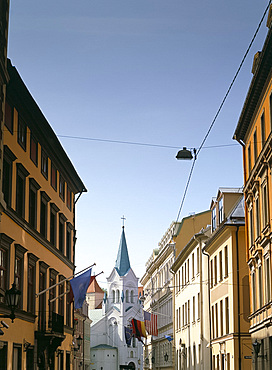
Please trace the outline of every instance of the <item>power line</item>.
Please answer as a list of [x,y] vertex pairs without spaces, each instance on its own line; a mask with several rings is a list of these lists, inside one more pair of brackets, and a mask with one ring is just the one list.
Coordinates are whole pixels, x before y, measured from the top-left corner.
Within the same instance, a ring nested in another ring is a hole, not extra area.
[[[93,141],[109,143],[123,144],[130,145],[140,146],[153,147],[171,149],[180,149],[181,146],[176,146],[160,144],[147,143],[130,141],[118,140],[108,139],[98,138],[86,137],[78,136],[64,135],[60,134],[56,136],[60,138],[65,138],[79,140]],[[215,145],[203,147],[203,149],[208,149],[225,147],[236,146],[241,146],[238,144],[235,143],[231,144],[227,144]]]
[[265,16],[270,6],[272,0],[270,0],[259,23],[255,32],[247,49],[237,70],[232,80],[222,101],[212,121],[208,130],[194,156],[194,158],[188,178],[184,192],[178,214],[176,222],[178,222],[179,217],[185,200],[194,169],[196,159],[203,147],[221,111],[230,92],[239,73],[249,52],[254,41],[258,33]]

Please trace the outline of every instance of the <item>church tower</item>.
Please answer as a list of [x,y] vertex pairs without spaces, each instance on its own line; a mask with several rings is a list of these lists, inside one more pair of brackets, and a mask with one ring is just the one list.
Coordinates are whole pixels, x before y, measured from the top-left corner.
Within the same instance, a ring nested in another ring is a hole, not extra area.
[[[143,312],[141,303],[138,298],[138,279],[131,267],[129,257],[124,228],[123,225],[115,266],[107,280],[107,293],[103,300],[102,315],[102,319],[91,327],[91,360],[94,364],[94,359],[97,358],[99,349],[102,345],[106,345],[108,349],[107,356],[101,356],[100,350],[100,357],[106,357],[105,360],[113,355],[113,349],[117,350],[116,369],[143,369],[142,344],[133,338],[129,347],[125,339],[125,326],[128,326],[132,318],[143,321]],[[112,369],[114,368],[103,365],[101,361],[95,369]],[[98,334],[105,331],[105,335]],[[105,348],[103,347],[105,353]]]

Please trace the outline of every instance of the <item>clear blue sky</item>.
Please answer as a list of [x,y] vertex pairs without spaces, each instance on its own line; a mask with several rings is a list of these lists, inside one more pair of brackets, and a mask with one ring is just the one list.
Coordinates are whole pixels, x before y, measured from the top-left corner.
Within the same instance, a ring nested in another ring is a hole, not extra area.
[[[46,0],[11,0],[8,54],[57,135],[63,135],[156,144],[177,147],[198,147],[209,127],[258,25],[268,1],[260,0],[209,0],[205,1],[159,0]],[[145,263],[171,223],[176,219],[191,164],[175,160],[176,149],[130,145],[59,137],[63,145],[88,190],[77,203],[77,271],[96,261],[95,272],[105,271],[98,281],[104,282],[114,266],[121,234],[122,216],[126,217],[126,234],[131,264],[137,276],[141,278],[145,269]],[[242,153],[240,145],[216,148],[204,148],[199,155],[181,217],[208,209],[219,187],[238,187],[242,185]],[[253,56],[262,46],[267,32],[266,19],[205,146],[236,144],[232,138],[252,76],[251,71]]]

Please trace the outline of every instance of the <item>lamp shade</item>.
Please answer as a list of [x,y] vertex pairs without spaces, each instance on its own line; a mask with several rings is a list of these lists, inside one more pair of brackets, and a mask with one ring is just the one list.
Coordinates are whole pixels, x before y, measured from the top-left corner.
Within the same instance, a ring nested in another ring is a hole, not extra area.
[[181,160],[192,160],[193,158],[193,156],[190,150],[186,149],[186,147],[182,147],[184,148],[178,152],[176,156],[176,159]]
[[22,292],[15,288],[17,287],[16,286],[15,283],[13,283],[11,289],[7,290],[5,294],[5,297],[7,305],[8,305],[12,312],[18,307],[19,300],[21,293]]
[[79,335],[77,339],[77,343],[78,347],[80,347],[82,343],[83,339],[80,335]]

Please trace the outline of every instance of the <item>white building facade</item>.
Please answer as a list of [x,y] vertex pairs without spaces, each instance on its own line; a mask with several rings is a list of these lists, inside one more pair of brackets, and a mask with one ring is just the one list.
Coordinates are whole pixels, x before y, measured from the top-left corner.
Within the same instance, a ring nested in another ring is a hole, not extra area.
[[176,258],[175,262],[172,267],[175,278],[174,303],[175,320],[174,325],[174,335],[175,355],[176,363],[175,367],[177,370],[194,369],[198,370],[203,369],[209,369],[211,360],[209,347],[210,337],[209,289],[208,280],[208,257],[202,254],[202,249],[210,234],[210,226],[206,230],[203,229],[193,237]]
[[[133,338],[130,345],[127,345],[125,337],[125,326],[128,326],[132,318],[143,321],[143,314],[142,305],[138,298],[138,279],[131,268],[128,253],[124,230],[123,228],[116,262],[115,266],[107,280],[107,290],[108,294],[104,297],[102,309],[102,318],[95,323],[91,328],[91,369],[95,370],[132,369],[136,369],[140,370],[143,368],[142,347],[142,343]],[[112,361],[108,361],[110,356]]]
[[146,271],[140,282],[143,286],[144,292],[144,310],[157,315],[158,329],[158,337],[149,335],[148,334],[147,343],[144,350],[144,369],[173,369],[174,364],[173,359],[173,342],[168,340],[165,336],[173,338],[173,301],[172,296],[173,276],[169,270],[174,261],[175,251],[175,245],[173,238],[176,234],[179,223],[173,222],[161,240],[158,245],[159,249],[154,249],[151,256],[146,263]]

